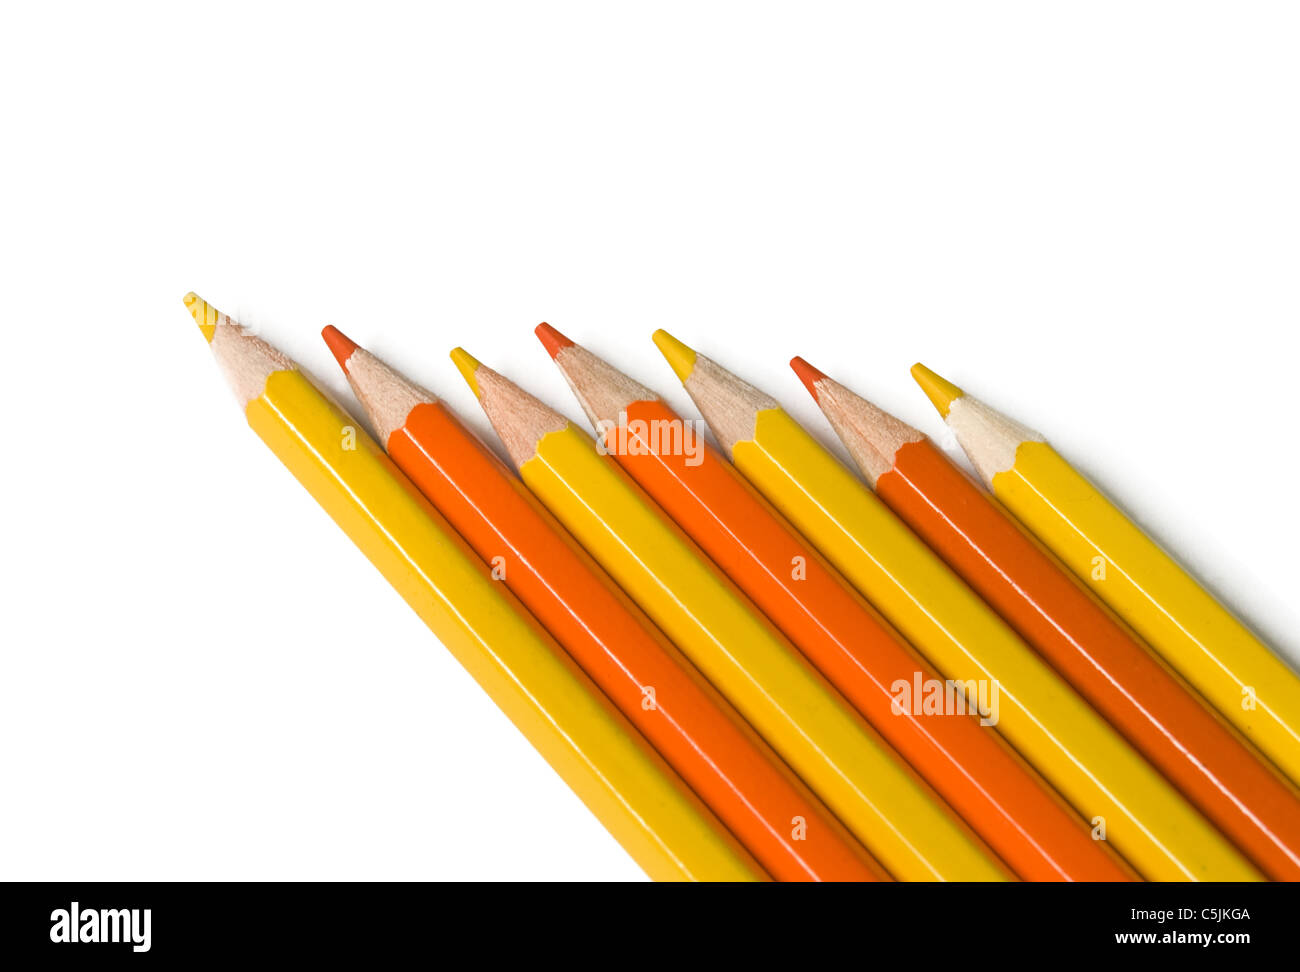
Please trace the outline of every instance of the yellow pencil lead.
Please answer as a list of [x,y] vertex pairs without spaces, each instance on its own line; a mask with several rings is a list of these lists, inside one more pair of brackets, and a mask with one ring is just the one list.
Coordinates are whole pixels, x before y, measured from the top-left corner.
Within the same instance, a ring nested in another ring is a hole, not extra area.
[[479,398],[479,390],[476,378],[476,373],[481,363],[462,348],[457,346],[450,353],[450,357],[475,396]]
[[211,343],[215,333],[216,326],[224,317],[226,323],[232,323],[227,316],[222,314],[191,290],[183,299],[185,304],[206,340]]
[[911,375],[925,393],[942,417],[946,418],[953,401],[965,394],[961,388],[941,377],[919,362],[911,368]]
[[676,375],[683,383],[687,380],[693,370],[697,355],[695,351],[662,329],[654,331],[652,339],[661,352]]

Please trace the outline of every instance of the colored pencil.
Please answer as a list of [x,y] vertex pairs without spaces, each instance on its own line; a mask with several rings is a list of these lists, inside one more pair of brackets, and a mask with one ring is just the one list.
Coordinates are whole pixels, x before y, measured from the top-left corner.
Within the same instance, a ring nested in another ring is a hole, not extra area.
[[948,680],[996,688],[1000,699],[998,729],[1111,843],[1137,870],[1150,880],[1250,880],[1259,877],[1249,863],[1044,663],[987,606],[859,481],[770,398],[661,330],[654,339],[737,467]]
[[852,837],[565,532],[516,477],[438,398],[404,377],[331,326],[322,332],[389,456],[507,586],[773,876],[779,880],[877,881],[884,875]]
[[919,364],[912,373],[956,437],[986,484],[1009,510],[1198,691],[1296,783],[1300,783],[1300,679],[1250,631],[1035,432],[1017,424]]
[[979,842],[892,752],[838,693],[825,681],[608,456],[601,456],[591,438],[558,414],[457,347],[451,354],[501,439],[525,484],[862,842],[891,875],[902,880],[999,879],[1004,873]]
[[981,727],[975,715],[926,715],[898,708],[892,686],[936,679],[934,673],[865,601],[696,432],[651,391],[544,323],[536,330],[611,455],[909,762],[1023,880],[1128,880],[1132,874],[1105,843],[1092,840],[1082,820],[1042,782],[992,729]]
[[666,879],[752,880],[765,878],[762,870],[507,590],[492,580],[487,569],[349,416],[322,394],[288,358],[191,293],[184,300],[236,395],[251,427],[396,589],[650,877]]
[[1017,630],[1048,662],[1268,876],[1276,880],[1300,880],[1300,802],[1294,789],[1174,674],[1154,658],[1142,642],[1008,516],[1004,509],[925,436],[796,357],[791,364],[880,498]]

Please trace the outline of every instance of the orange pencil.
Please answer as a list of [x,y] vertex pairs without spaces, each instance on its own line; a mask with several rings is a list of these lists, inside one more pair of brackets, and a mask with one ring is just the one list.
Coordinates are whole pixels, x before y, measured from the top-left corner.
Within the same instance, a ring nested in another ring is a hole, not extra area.
[[1188,685],[1162,665],[1133,633],[1062,568],[1057,559],[1029,537],[1009,515],[921,433],[883,411],[797,357],[790,362],[881,499],[904,520],[1271,879],[1300,880],[1300,801],[1294,788],[1254,753],[1252,747],[1206,706]]
[[512,473],[437,398],[404,378],[331,326],[322,332],[391,458],[556,639],[772,875],[779,880],[867,881],[889,879],[854,839],[573,540]]
[[974,715],[923,715],[896,707],[893,685],[937,678],[928,665],[892,629],[737,472],[656,395],[544,323],[536,333],[561,370],[602,440],[602,445],[704,551],[989,844],[1020,877],[1029,880],[1129,880],[1132,874],[1112,851],[1090,838],[1086,826],[992,729],[981,727]]

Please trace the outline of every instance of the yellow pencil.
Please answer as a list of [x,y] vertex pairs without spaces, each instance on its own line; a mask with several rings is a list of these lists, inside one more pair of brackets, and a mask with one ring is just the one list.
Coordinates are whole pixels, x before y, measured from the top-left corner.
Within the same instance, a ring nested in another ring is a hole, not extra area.
[[245,411],[249,424],[410,605],[649,876],[664,880],[760,880],[766,877],[752,859],[515,600],[358,425],[311,384],[293,362],[191,293],[184,299]]
[[1000,880],[1005,873],[977,839],[895,755],[864,721],[608,456],[601,456],[593,439],[555,412],[458,348],[451,354],[503,442],[526,485],[818,795],[894,877],[905,880]]
[[1295,782],[1300,784],[1300,680],[1278,657],[1036,433],[1017,424],[918,363],[912,373],[954,433],[984,481],[1019,520],[1069,566],[1097,594]]
[[946,677],[970,692],[983,683],[987,702],[997,698],[997,728],[1141,874],[1151,880],[1257,880],[1258,874],[1235,849],[1010,630],[1007,626],[852,474],[780,408],[777,402],[660,330],[654,339],[737,467]]

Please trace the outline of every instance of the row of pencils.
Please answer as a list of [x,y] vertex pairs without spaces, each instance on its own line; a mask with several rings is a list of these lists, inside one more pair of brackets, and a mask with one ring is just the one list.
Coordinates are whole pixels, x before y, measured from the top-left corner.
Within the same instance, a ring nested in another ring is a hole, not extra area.
[[1041,438],[918,364],[912,373],[967,453],[982,483],[968,476],[923,435],[798,358],[790,362],[859,467],[856,476],[768,396],[661,330],[653,339],[709,425],[721,453],[656,394],[544,323],[536,331],[596,430],[596,438],[458,347],[451,355],[496,432],[514,470],[465,427],[450,407],[330,326],[323,333],[379,441],[274,348],[193,294],[184,298],[252,426],[645,871],[665,880],[1300,880],[1300,682],[1284,663]]

